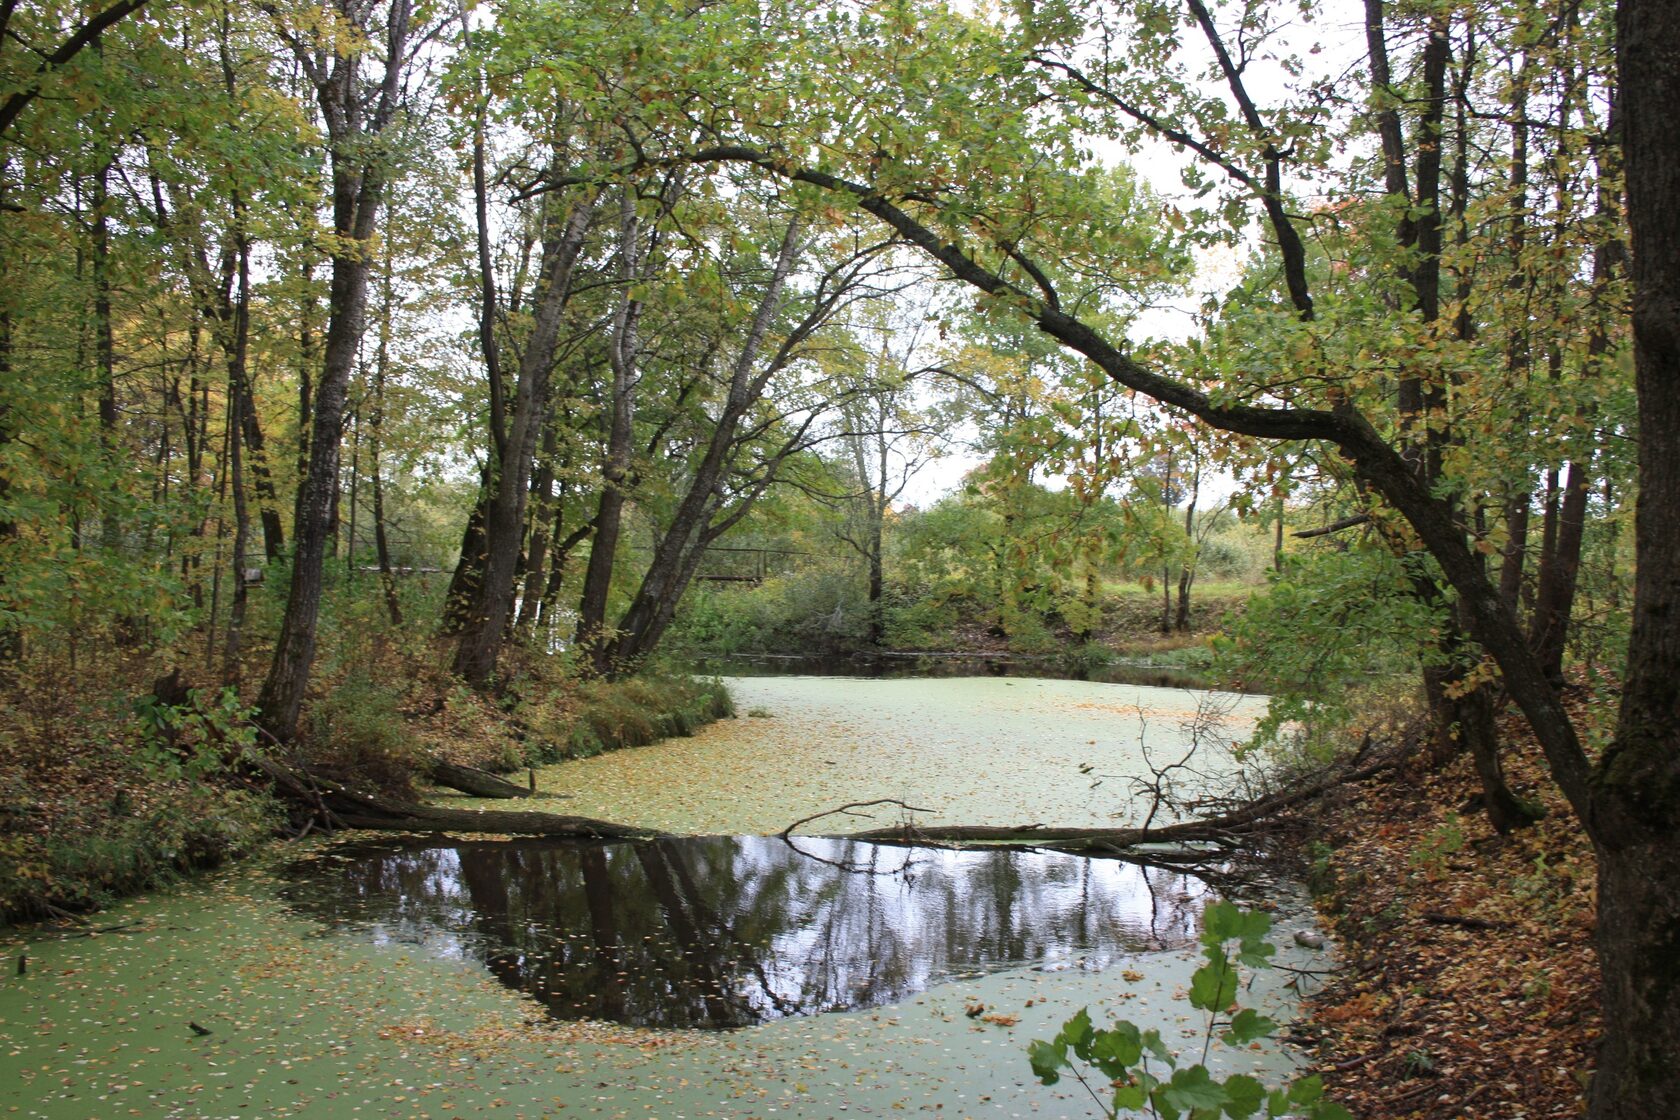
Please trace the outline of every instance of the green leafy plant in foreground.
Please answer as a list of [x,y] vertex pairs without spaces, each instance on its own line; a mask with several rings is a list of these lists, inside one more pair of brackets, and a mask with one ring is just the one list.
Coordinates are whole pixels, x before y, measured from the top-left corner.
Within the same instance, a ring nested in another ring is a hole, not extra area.
[[[1206,908],[1201,939],[1205,961],[1193,975],[1188,997],[1192,1005],[1208,1014],[1201,1055],[1195,1063],[1185,1063],[1164,1044],[1160,1032],[1121,1019],[1105,1030],[1097,1028],[1084,1008],[1066,1022],[1054,1039],[1033,1041],[1027,1053],[1034,1072],[1045,1085],[1056,1084],[1066,1069],[1086,1088],[1106,1118],[1134,1112],[1164,1120],[1207,1120],[1294,1116],[1312,1120],[1353,1120],[1348,1111],[1325,1098],[1319,1077],[1303,1077],[1282,1088],[1269,1088],[1254,1077],[1237,1073],[1218,1081],[1204,1065],[1214,1037],[1241,1047],[1274,1033],[1277,1023],[1251,1009],[1235,1007],[1241,967],[1266,968],[1276,947],[1264,940],[1272,925],[1270,916],[1221,902]],[[1096,1070],[1113,1091],[1107,1102],[1084,1066]]]

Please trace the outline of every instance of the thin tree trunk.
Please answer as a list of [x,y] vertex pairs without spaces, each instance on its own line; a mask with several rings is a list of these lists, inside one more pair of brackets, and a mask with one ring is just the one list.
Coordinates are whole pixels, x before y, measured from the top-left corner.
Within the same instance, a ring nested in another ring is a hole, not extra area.
[[1181,566],[1178,581],[1177,606],[1174,621],[1174,630],[1183,634],[1190,630],[1190,594],[1195,574],[1199,549],[1195,538],[1194,516],[1199,497],[1200,463],[1199,456],[1193,460],[1190,492],[1186,507],[1184,525],[1188,548],[1187,557]]
[[314,261],[308,261],[303,265],[301,278],[303,294],[300,311],[298,345],[296,443],[294,459],[296,484],[294,495],[293,526],[294,537],[303,521],[306,481],[309,472],[311,423],[314,412],[314,368],[318,358],[314,327],[315,303],[313,292]]
[[1560,497],[1548,501],[1546,530],[1547,544],[1541,559],[1529,639],[1549,679],[1558,687],[1563,683],[1563,658],[1577,582],[1587,509],[1588,485],[1585,468],[1578,462],[1571,462],[1565,473]]
[[402,626],[402,615],[388,539],[382,474],[383,430],[385,410],[385,395],[395,298],[389,245],[388,241],[385,264],[381,279],[381,311],[378,341],[374,364],[370,413],[369,463],[376,558],[387,612],[393,627]]
[[121,488],[115,484],[120,472],[118,420],[114,366],[115,356],[111,293],[108,210],[110,205],[108,187],[112,163],[108,160],[96,173],[92,193],[93,220],[92,273],[94,288],[94,337],[95,363],[99,378],[98,414],[101,439],[109,475],[101,510],[101,545],[107,553],[115,554],[122,549],[123,527],[117,507],[121,500]]
[[[248,598],[246,572],[250,525],[245,489],[242,447],[244,430],[243,411],[250,396],[246,385],[249,335],[249,278],[250,246],[241,232],[236,234],[237,286],[234,309],[232,346],[228,355],[228,366],[230,474],[235,516],[235,529],[232,559],[233,588],[223,656],[223,681],[237,688],[241,675],[242,633],[246,618]],[[239,204],[235,198],[236,221],[241,221]]]
[[347,587],[354,577],[357,540],[358,494],[360,475],[361,430],[360,407],[359,400],[352,408],[350,424],[351,434],[351,455],[349,475],[349,514],[345,555],[345,570]]
[[[8,612],[0,615],[0,673],[7,673],[22,659],[24,652],[23,636]],[[0,306],[0,379],[9,379],[12,374],[12,321],[10,311]],[[13,438],[9,407],[0,402],[0,453],[4,452]],[[18,535],[18,527],[10,517],[0,514],[0,549],[9,548]],[[4,472],[0,472],[0,512],[9,509],[10,479]],[[5,601],[4,575],[0,572],[0,602]]]
[[484,688],[492,681],[499,652],[512,619],[517,566],[524,527],[532,459],[549,402],[548,383],[553,369],[563,315],[570,293],[572,272],[592,221],[593,205],[587,198],[575,202],[563,222],[557,222],[544,239],[539,292],[533,312],[533,328],[522,352],[510,417],[504,434],[493,449],[490,497],[485,519],[486,559],[476,598],[456,650],[453,670],[473,687]]
[[796,217],[788,223],[772,273],[734,363],[726,399],[687,490],[655,548],[654,558],[611,642],[596,646],[595,668],[604,675],[615,676],[630,670],[654,648],[668,625],[676,605],[698,567],[702,554],[715,536],[711,522],[717,510],[720,484],[740,423],[787,352],[785,345],[780,355],[755,372],[760,354],[800,248],[801,224]]
[[551,419],[544,427],[543,452],[540,466],[533,481],[533,498],[528,538],[529,542],[516,625],[520,630],[529,630],[534,626],[539,614],[543,589],[546,583],[550,531],[555,526],[554,461],[559,453],[554,425]]

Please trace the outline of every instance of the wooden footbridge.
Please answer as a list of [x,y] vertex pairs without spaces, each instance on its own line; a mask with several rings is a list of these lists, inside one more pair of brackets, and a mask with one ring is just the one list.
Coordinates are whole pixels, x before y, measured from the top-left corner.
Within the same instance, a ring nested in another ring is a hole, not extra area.
[[757,586],[770,576],[781,574],[791,569],[796,563],[794,558],[809,555],[799,551],[780,549],[712,546],[708,548],[694,579],[713,583]]

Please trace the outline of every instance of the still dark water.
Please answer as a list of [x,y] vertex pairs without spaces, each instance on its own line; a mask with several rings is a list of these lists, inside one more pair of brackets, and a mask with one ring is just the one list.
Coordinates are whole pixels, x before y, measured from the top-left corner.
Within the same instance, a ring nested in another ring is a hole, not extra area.
[[481,962],[498,980],[539,1000],[558,1019],[607,1019],[640,1026],[728,1029],[791,1016],[881,1006],[966,974],[1027,964],[1099,969],[1126,955],[1193,942],[1204,889],[1196,879],[1110,860],[1043,852],[955,851],[800,838],[794,847],[774,837],[696,837],[609,844],[535,840],[437,843],[434,839],[345,845],[289,868],[284,895],[291,906],[339,929]]

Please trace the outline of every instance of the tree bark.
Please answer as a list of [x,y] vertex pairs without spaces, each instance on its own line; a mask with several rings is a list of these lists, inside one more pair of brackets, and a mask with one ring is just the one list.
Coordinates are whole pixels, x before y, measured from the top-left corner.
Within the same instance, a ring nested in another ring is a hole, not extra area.
[[459,634],[465,626],[482,581],[486,552],[485,523],[488,510],[489,471],[482,470],[478,493],[463,530],[458,559],[446,592],[439,629],[443,635]]
[[533,314],[533,328],[521,355],[511,412],[503,437],[492,449],[491,485],[485,520],[485,564],[475,599],[455,653],[454,671],[475,688],[488,687],[512,616],[516,571],[524,530],[531,466],[537,440],[548,406],[548,383],[553,368],[563,314],[570,293],[572,272],[593,218],[593,202],[581,198],[544,239],[538,294]]
[[551,532],[556,526],[556,503],[554,497],[554,460],[557,454],[557,441],[552,417],[544,426],[543,451],[532,485],[532,498],[529,522],[527,556],[520,592],[516,626],[527,631],[535,625],[540,609],[542,593],[545,586]]
[[402,624],[402,615],[388,538],[382,472],[382,457],[384,442],[385,395],[395,298],[393,271],[388,242],[381,282],[381,314],[373,374],[369,447],[375,551],[382,591],[391,625],[399,628]]
[[1196,570],[1199,550],[1194,524],[1194,516],[1199,497],[1201,467],[1199,453],[1194,453],[1190,488],[1184,518],[1184,526],[1188,550],[1177,580],[1177,604],[1174,619],[1174,631],[1185,634],[1190,630],[1191,614],[1191,603],[1190,596]]
[[[237,274],[232,326],[232,345],[227,357],[230,419],[228,438],[230,446],[230,483],[234,500],[235,528],[232,557],[233,589],[224,652],[223,680],[236,688],[241,676],[242,635],[247,611],[249,589],[245,570],[249,545],[250,522],[245,490],[243,446],[245,429],[244,412],[250,396],[247,384],[249,340],[250,246],[242,231],[236,234]],[[236,221],[242,221],[241,209],[235,196]]]
[[517,785],[489,772],[473,767],[456,764],[440,758],[433,758],[427,764],[426,775],[432,783],[477,797],[501,799],[529,798],[532,792],[529,788]]

